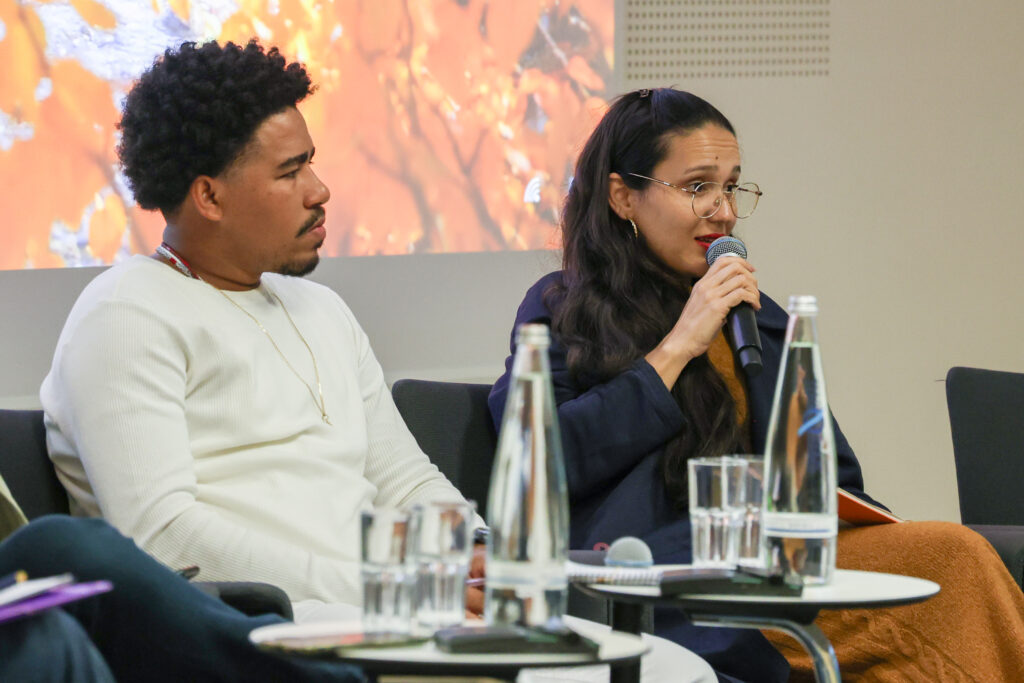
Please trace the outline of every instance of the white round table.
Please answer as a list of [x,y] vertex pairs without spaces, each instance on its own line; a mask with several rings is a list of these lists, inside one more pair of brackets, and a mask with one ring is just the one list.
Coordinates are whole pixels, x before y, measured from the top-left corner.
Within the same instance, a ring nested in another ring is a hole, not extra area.
[[307,648],[302,646],[298,639],[358,633],[361,627],[357,621],[298,624],[275,624],[253,629],[248,638],[259,647],[295,655],[337,659],[362,667],[366,671],[375,674],[465,676],[487,676],[513,679],[522,668],[545,668],[610,664],[614,670],[616,664],[633,664],[649,649],[638,635],[609,631],[599,633],[587,632],[586,636],[600,645],[597,658],[584,654],[542,654],[526,652],[473,654],[454,654],[441,651],[429,640],[406,645],[361,647],[355,646]]
[[752,595],[680,593],[664,597],[657,586],[619,586],[604,584],[575,584],[586,593],[613,601],[613,630],[638,633],[644,604],[679,608],[694,623],[698,625],[782,630],[796,637],[813,657],[817,681],[840,683],[839,667],[832,647],[824,633],[813,623],[821,609],[851,609],[874,608],[909,604],[925,600],[939,592],[939,584],[924,579],[884,573],[837,569],[830,585],[805,587],[800,596],[760,596]]

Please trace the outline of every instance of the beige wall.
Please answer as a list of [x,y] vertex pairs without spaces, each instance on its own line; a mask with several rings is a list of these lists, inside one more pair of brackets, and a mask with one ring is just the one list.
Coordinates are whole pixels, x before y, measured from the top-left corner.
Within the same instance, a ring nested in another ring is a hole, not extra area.
[[[709,79],[677,84],[706,96],[732,118],[740,133],[746,177],[760,182],[767,193],[757,215],[741,228],[765,291],[783,303],[793,293],[817,294],[822,308],[820,329],[831,402],[864,465],[869,490],[907,518],[958,519],[953,463],[942,380],[948,367],[959,364],[1024,371],[1021,255],[1024,251],[1024,219],[1016,198],[1024,194],[1024,137],[1019,120],[1024,109],[1024,52],[1014,29],[1024,24],[1024,4],[1016,1],[834,0],[830,3],[832,40],[829,77],[796,79]],[[527,285],[558,262],[552,254],[522,253],[339,260],[326,261],[315,277],[341,291],[367,329],[389,377],[414,376],[456,379],[491,379],[499,373],[515,308]],[[0,272],[0,406],[32,405],[63,319],[76,294],[95,271]]]
[[960,520],[943,379],[953,364],[1024,371],[1024,278],[1020,264],[1024,244],[1024,144],[1024,47],[1018,31],[1024,23],[1024,4],[1016,1],[832,0],[830,76],[817,78],[703,79],[675,84],[704,96],[722,109],[738,129],[746,178],[759,182],[766,194],[756,214],[737,232],[747,243],[763,290],[784,305],[790,294],[817,294],[821,305],[820,330],[829,396],[836,415],[862,462],[869,491],[905,517]]

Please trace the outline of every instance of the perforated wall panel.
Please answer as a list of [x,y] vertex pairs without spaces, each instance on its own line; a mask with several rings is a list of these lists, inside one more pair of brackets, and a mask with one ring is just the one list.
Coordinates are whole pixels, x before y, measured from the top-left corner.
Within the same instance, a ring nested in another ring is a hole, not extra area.
[[655,85],[672,85],[696,78],[780,78],[828,76],[831,35],[830,0],[617,0],[617,67],[623,89]]

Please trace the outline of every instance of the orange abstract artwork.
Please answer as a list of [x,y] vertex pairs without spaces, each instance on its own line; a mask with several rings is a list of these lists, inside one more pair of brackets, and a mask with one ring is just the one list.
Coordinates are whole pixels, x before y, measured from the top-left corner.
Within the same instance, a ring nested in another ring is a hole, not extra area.
[[0,194],[0,270],[110,264],[133,253],[151,253],[164,227],[160,213],[139,210],[118,168],[116,153],[120,104],[132,83],[165,49],[187,41],[246,41],[253,37],[306,65],[319,90],[301,105],[317,147],[317,172],[331,189],[326,256],[551,248],[556,242],[557,217],[579,148],[603,111],[611,94],[614,0],[178,0],[0,0]]

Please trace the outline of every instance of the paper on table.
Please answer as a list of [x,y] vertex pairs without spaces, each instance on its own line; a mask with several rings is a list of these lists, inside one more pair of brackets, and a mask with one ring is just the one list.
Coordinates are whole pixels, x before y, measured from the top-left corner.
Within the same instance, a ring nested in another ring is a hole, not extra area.
[[18,582],[0,591],[0,606],[17,602],[26,598],[72,582],[75,578],[69,573]]
[[91,582],[58,585],[47,590],[24,598],[17,602],[0,606],[0,623],[6,622],[25,615],[35,613],[111,590],[113,585],[108,581],[95,581]]

